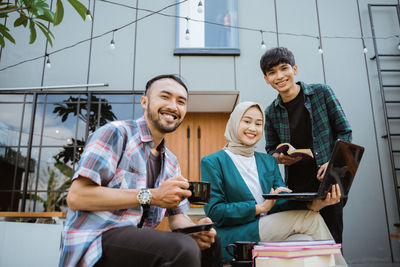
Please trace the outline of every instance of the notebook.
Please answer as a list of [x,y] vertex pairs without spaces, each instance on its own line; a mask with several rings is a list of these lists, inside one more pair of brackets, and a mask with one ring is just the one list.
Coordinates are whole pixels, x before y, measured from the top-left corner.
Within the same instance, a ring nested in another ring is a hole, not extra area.
[[342,198],[347,197],[356,173],[364,151],[364,147],[342,140],[337,140],[334,147],[330,160],[327,167],[325,175],[319,186],[318,192],[302,193],[290,193],[282,192],[279,194],[263,194],[264,199],[276,199],[299,200],[305,200],[324,199],[331,188],[331,185],[338,184],[340,188]]

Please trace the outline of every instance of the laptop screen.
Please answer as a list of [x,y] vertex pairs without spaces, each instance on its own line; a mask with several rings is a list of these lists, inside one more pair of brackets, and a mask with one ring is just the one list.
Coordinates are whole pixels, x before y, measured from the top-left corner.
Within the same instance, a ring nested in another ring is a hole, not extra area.
[[350,188],[355,176],[364,151],[364,147],[353,144],[339,139],[336,143],[333,151],[323,180],[318,193],[321,195],[325,195],[329,191],[332,184],[339,184],[341,192],[342,197],[347,197],[349,192]]

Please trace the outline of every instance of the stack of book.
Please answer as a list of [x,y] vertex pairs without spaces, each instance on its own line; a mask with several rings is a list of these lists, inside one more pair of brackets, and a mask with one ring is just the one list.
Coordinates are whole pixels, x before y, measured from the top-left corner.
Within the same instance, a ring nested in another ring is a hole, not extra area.
[[284,266],[287,267],[314,267],[335,266],[334,254],[341,254],[341,244],[337,244],[332,240],[306,240],[304,241],[294,240],[292,241],[260,242],[253,249],[253,258],[256,267]]

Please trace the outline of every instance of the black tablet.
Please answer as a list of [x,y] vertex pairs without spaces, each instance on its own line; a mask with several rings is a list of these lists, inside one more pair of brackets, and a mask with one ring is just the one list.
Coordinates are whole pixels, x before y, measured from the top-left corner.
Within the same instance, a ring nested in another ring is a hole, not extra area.
[[206,223],[204,224],[195,225],[191,226],[182,228],[175,229],[171,232],[177,232],[181,233],[188,234],[199,232],[208,231],[213,227],[214,223]]

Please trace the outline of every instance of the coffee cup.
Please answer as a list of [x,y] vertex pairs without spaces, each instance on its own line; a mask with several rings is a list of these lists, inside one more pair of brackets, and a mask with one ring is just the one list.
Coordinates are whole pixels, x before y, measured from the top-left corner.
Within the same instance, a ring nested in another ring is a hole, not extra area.
[[[225,248],[227,252],[227,253],[233,257],[235,261],[252,261],[252,251],[253,247],[257,244],[257,242],[243,241],[237,241],[232,244],[227,245]],[[233,254],[230,248],[232,247],[233,249]]]
[[211,186],[209,182],[195,181],[190,181],[189,184],[189,190],[190,190],[192,194],[188,199],[191,204],[203,205],[207,204],[210,198],[210,196]]

